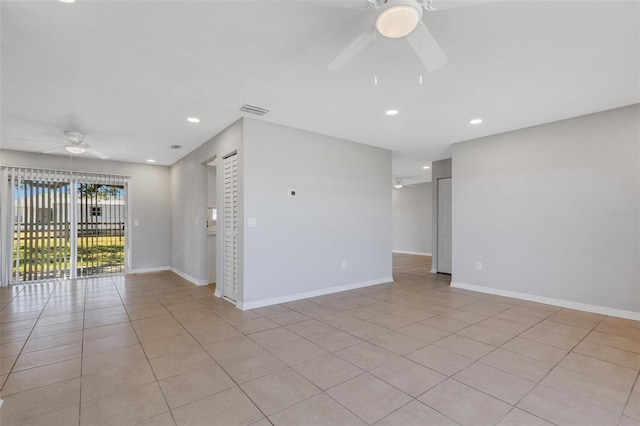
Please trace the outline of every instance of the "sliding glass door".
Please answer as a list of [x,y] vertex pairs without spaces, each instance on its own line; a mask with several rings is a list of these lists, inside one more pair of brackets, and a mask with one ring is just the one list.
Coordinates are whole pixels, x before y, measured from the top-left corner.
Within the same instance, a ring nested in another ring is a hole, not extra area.
[[[3,209],[2,226],[3,244],[2,267],[11,269],[10,277],[3,273],[3,281],[18,283],[58,278],[72,278],[126,272],[126,232],[127,204],[125,177],[108,175],[18,168],[10,168],[3,171],[4,188],[10,188],[9,197],[3,197],[3,202],[10,201],[12,208],[10,217],[6,217],[8,209]],[[11,252],[7,253],[7,247],[11,247]]]
[[13,266],[12,271],[16,281],[30,281],[69,276],[70,265],[69,198],[70,182],[59,182],[43,180],[24,179],[14,181],[14,188],[15,210],[13,228]]
[[86,276],[113,273],[123,273],[125,269],[125,192],[124,185],[111,184],[79,183],[77,187],[77,207],[78,215],[77,224],[77,276]]

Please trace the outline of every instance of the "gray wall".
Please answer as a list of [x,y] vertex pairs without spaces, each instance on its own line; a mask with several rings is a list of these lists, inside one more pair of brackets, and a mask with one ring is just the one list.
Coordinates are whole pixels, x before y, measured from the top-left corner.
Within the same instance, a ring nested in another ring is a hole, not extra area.
[[431,253],[432,247],[432,186],[430,182],[417,184],[413,186],[405,186],[399,189],[392,188],[393,243],[392,247],[394,251],[418,253]]
[[[207,284],[207,262],[215,260],[207,258],[207,240],[206,219],[207,195],[207,168],[206,163],[217,157],[219,164],[221,158],[235,151],[238,151],[240,214],[242,210],[242,141],[243,127],[242,120],[239,120],[171,166],[171,249],[171,265],[177,273],[187,274],[187,278],[200,284]],[[217,175],[217,205],[222,207],[222,167],[216,167]],[[239,300],[242,300],[241,288],[242,278],[242,229],[240,227],[238,237],[240,242],[239,259]],[[222,238],[217,238],[217,247],[216,252],[218,265],[222,265]],[[218,212],[217,228],[222,231],[224,219],[221,208]],[[217,268],[217,282],[222,283],[221,273],[223,268]]]
[[437,272],[438,260],[438,183],[438,179],[447,178],[452,178],[452,159],[446,159],[432,162],[432,267],[431,272]]
[[[244,218],[256,218],[256,228],[247,228],[244,249],[244,302],[248,303],[305,292],[324,290],[330,287],[386,279],[392,277],[391,254],[391,151],[385,150],[317,134],[251,119],[245,119],[244,142]],[[287,198],[287,189],[295,189],[298,194],[296,199]],[[342,261],[346,261],[348,269],[342,270]]]
[[216,197],[217,195],[216,185],[217,179],[217,166],[206,166],[207,176],[207,207],[216,207],[217,203]]
[[170,263],[170,246],[171,242],[168,230],[170,226],[170,198],[168,189],[169,183],[169,168],[164,166],[129,163],[91,159],[76,157],[71,161],[69,156],[50,155],[35,153],[1,150],[0,155],[2,165],[6,165],[66,170],[76,170],[127,175],[131,177],[129,183],[129,201],[132,211],[132,218],[139,221],[139,226],[131,226],[131,242],[132,270],[169,267]]
[[[636,105],[456,144],[453,149],[453,281],[463,283],[636,312],[640,310],[640,107]],[[476,261],[483,261],[483,271],[475,271]]]

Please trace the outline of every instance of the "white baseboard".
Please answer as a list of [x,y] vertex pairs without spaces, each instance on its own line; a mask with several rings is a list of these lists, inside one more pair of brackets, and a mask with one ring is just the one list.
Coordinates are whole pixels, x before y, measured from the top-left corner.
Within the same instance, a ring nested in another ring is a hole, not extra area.
[[432,253],[422,252],[407,251],[393,250],[392,253],[401,254],[417,255],[422,256],[432,256]]
[[277,297],[250,302],[245,303],[241,302],[236,302],[236,305],[239,309],[244,310],[254,309],[262,307],[294,301],[319,296],[370,286],[393,282],[393,277],[384,277],[384,278],[331,287],[305,292],[284,296]]
[[200,280],[185,273],[177,269],[178,268],[171,267],[170,270],[176,274],[196,285],[201,286],[208,285],[208,280]]
[[437,269],[436,268],[432,268],[430,271],[430,273],[438,273]]
[[587,304],[559,299],[523,293],[500,289],[469,284],[451,281],[451,287],[461,289],[501,296],[520,299],[571,309],[606,315],[616,317],[634,320],[640,320],[640,312],[629,311],[595,305]]
[[168,271],[172,269],[168,266],[161,266],[163,267],[142,268],[129,271],[129,274],[135,274],[148,273],[157,272]]
[[222,295],[219,289],[219,288],[216,287],[216,290],[214,292],[214,296],[220,298],[222,297]]

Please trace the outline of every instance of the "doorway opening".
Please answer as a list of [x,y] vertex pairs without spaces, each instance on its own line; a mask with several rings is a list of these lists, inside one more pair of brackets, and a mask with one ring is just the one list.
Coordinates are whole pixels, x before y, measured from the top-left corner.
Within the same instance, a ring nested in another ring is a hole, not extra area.
[[437,259],[437,270],[439,273],[452,274],[452,178],[442,178],[438,180],[438,192],[437,197],[438,203],[437,210],[438,214],[437,219],[437,248],[438,252]]
[[216,276],[217,272],[217,252],[216,248],[217,240],[217,227],[218,219],[216,199],[217,195],[217,168],[218,162],[216,157],[213,160],[206,163],[207,183],[206,195],[207,201],[207,215],[206,222],[207,228],[207,280],[210,285],[216,285],[217,280]]

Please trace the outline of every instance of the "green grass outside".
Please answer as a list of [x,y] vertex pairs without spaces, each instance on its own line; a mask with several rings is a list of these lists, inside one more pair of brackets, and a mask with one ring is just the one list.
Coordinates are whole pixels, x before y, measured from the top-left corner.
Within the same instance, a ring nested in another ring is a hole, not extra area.
[[[31,238],[27,239],[24,231],[20,235],[20,267],[19,274],[21,282],[26,275],[27,280],[36,279],[32,271],[38,270],[38,277],[47,277],[46,270],[49,269],[49,277],[56,276],[52,271],[69,269],[70,263],[71,250],[70,243],[65,237],[57,236],[54,231],[31,232]],[[93,271],[89,275],[102,272],[106,273],[123,270],[124,260],[124,236],[80,236],[78,240],[78,268],[89,269]],[[16,270],[17,240],[18,235],[14,232],[13,260],[13,276],[15,277]],[[32,273],[30,278],[28,273],[30,269]]]

